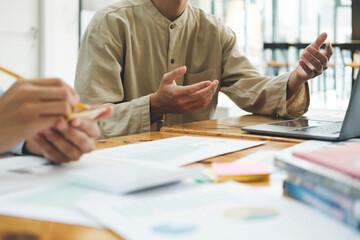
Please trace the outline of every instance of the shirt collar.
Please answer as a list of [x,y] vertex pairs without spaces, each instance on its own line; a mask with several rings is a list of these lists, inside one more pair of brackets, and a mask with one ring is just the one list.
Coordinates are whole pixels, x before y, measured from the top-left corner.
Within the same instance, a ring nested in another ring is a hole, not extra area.
[[146,8],[147,12],[151,15],[152,19],[156,22],[161,26],[165,28],[168,28],[170,24],[172,24],[176,27],[182,27],[185,25],[188,18],[189,10],[188,11],[189,6],[188,3],[183,13],[174,21],[173,22],[168,19],[159,12],[158,10],[153,4],[151,0],[147,0],[144,5]]

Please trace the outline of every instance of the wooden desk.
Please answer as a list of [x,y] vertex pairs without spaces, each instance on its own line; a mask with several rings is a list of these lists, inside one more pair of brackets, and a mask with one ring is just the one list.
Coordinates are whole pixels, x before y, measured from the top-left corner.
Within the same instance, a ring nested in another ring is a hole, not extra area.
[[166,132],[186,134],[193,134],[209,136],[225,137],[241,139],[252,140],[259,140],[263,141],[296,143],[300,143],[304,141],[299,139],[278,137],[250,134],[246,132],[241,130],[241,127],[272,122],[283,121],[284,119],[269,117],[267,116],[255,115],[249,114],[251,115],[245,115],[238,117],[225,118],[225,119],[208,120],[177,125],[166,127],[161,128],[161,132]]
[[[100,229],[71,225],[28,219],[5,216],[0,216],[0,240],[62,240],[66,239],[83,240],[116,240],[122,239],[106,229]],[[145,133],[97,141],[96,148],[99,149],[134,143],[143,142],[167,138],[178,136],[182,136],[183,134],[160,132],[154,132],[150,133]],[[209,159],[205,160],[204,164],[214,161],[223,161],[230,162],[259,150],[280,150],[294,145],[297,142],[281,141],[268,141],[265,145]],[[265,187],[268,192],[275,195],[282,195],[282,182],[279,180],[275,180],[270,182],[265,183],[251,184],[255,186]]]

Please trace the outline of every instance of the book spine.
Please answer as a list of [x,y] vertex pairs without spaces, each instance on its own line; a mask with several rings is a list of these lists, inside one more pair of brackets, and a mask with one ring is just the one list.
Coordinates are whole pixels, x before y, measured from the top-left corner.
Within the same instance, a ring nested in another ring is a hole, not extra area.
[[301,186],[299,186],[289,181],[284,181],[284,190],[288,195],[305,203],[316,208],[340,221],[348,224],[353,227],[360,232],[360,220],[355,218],[352,211],[349,211],[345,209],[337,203],[323,197]]
[[287,180],[310,191],[311,191],[325,199],[335,203],[339,205],[343,209],[347,212],[350,219],[353,219],[353,221],[360,221],[360,198],[352,197],[343,194],[331,188],[325,186],[320,183],[313,182],[308,179],[304,178],[300,176],[296,176],[289,174],[288,178]]
[[[288,176],[287,180],[297,185],[305,188],[334,202],[336,202],[340,204],[344,209],[348,210],[357,209],[356,205],[360,205],[360,198],[353,197],[344,194],[326,186],[321,183],[312,181],[308,179],[298,175],[294,175],[290,173]],[[354,214],[360,218],[360,209],[359,209],[357,214]]]
[[360,189],[342,182],[336,181],[329,176],[330,177],[318,174],[317,173],[306,170],[294,165],[280,159],[276,158],[275,161],[275,165],[280,168],[282,168],[288,171],[289,175],[298,176],[304,179],[308,179],[308,180],[325,186],[329,188],[339,192],[345,195],[347,195],[353,198],[360,198]]

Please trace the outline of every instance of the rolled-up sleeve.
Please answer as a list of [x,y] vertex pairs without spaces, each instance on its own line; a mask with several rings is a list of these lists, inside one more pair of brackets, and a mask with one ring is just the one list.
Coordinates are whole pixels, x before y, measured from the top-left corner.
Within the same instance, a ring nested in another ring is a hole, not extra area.
[[228,28],[224,38],[223,65],[220,91],[224,93],[241,108],[252,113],[268,115],[278,115],[282,117],[298,117],[304,114],[308,109],[310,101],[308,84],[303,85],[291,98],[287,100],[287,84],[291,73],[287,73],[276,77],[268,77],[262,76],[243,54],[241,54],[237,46],[235,34]]
[[75,88],[80,96],[81,101],[88,104],[98,104],[111,103],[114,107],[114,114],[110,117],[99,121],[99,125],[101,130],[101,138],[108,138],[118,136],[150,131],[150,95],[141,97],[128,102],[124,101],[125,96],[122,78],[122,71],[124,64],[124,48],[122,42],[124,38],[123,33],[116,22],[122,20],[113,16],[110,12],[104,16],[100,14],[93,19],[85,33],[79,52],[75,83]]

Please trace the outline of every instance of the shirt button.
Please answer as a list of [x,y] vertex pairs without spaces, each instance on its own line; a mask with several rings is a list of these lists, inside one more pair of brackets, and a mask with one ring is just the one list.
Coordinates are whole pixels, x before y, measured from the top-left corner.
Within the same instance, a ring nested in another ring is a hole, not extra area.
[[170,29],[174,29],[174,25],[172,23],[170,26]]
[[171,63],[174,64],[175,63],[175,59],[171,59]]

